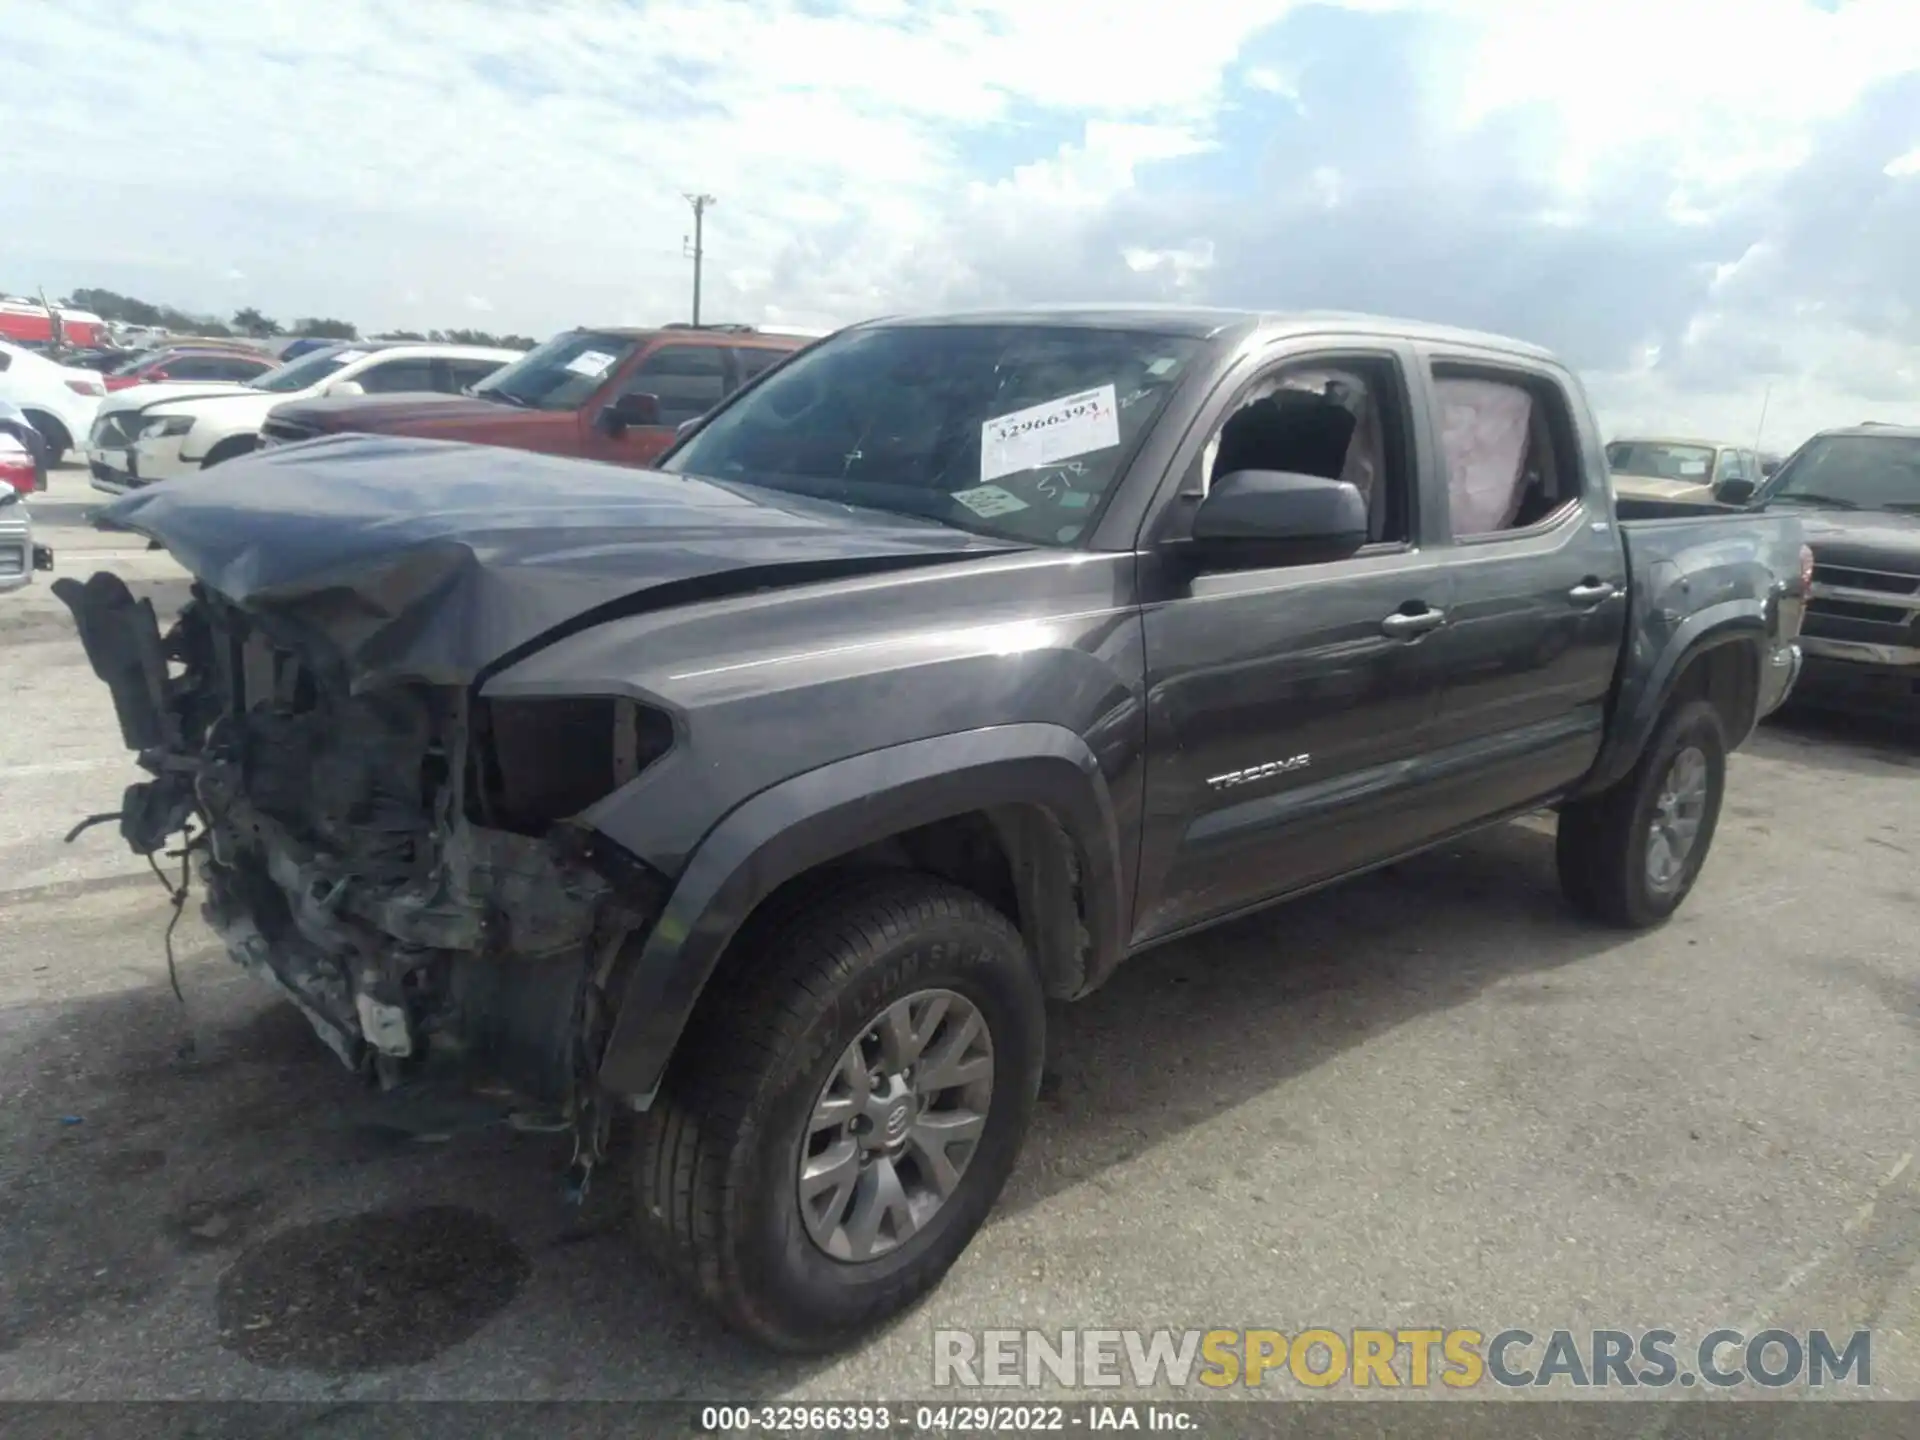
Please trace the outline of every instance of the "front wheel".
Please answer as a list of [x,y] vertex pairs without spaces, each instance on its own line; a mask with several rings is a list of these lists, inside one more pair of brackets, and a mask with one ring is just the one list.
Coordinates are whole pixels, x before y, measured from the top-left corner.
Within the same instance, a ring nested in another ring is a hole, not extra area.
[[636,1195],[642,1239],[734,1328],[784,1351],[821,1352],[837,1348],[910,1306],[940,1281],[984,1221],[1015,1163],[1038,1090],[1044,1050],[1044,1003],[1037,975],[1012,924],[975,895],[929,876],[907,875],[861,880],[808,906],[757,919],[707,996],[637,1137]]
[[1704,700],[1681,703],[1668,713],[1633,769],[1602,794],[1566,805],[1560,813],[1556,846],[1559,876],[1565,895],[1584,914],[1616,927],[1638,929],[1659,924],[1671,916],[1694,886],[1710,847],[1724,796],[1727,750],[1725,731],[1717,710]]
[[37,411],[27,411],[26,415],[29,423],[39,435],[44,453],[46,468],[50,471],[59,467],[73,443],[64,426],[58,419]]

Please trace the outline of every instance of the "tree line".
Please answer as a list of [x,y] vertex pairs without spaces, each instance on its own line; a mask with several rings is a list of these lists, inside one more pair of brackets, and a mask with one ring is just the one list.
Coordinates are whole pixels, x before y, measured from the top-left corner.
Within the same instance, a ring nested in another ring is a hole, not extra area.
[[407,340],[531,349],[539,342],[521,335],[498,335],[475,329],[432,330],[425,332],[398,330],[363,336],[353,323],[331,317],[305,316],[284,324],[253,307],[240,308],[226,322],[209,314],[195,314],[95,287],[81,287],[55,303],[89,311],[111,321],[209,337],[241,336],[258,339],[289,335],[351,341],[359,339],[400,341]]

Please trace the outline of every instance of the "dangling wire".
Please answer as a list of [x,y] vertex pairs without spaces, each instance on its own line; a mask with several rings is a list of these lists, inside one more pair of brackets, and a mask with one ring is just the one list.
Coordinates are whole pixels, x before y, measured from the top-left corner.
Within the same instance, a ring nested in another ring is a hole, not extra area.
[[184,1005],[184,996],[178,981],[173,937],[189,894],[190,882],[190,856],[192,850],[201,837],[188,832],[180,850],[169,853],[169,857],[176,855],[181,859],[181,876],[177,886],[168,879],[150,851],[145,857],[163,889],[168,893],[172,913],[163,935],[169,982],[177,1001]]

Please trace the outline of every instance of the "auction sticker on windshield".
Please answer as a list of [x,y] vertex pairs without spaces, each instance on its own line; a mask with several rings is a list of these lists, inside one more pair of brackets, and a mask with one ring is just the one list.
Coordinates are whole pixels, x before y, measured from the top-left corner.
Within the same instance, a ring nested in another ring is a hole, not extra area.
[[594,350],[583,351],[565,366],[568,371],[591,378],[601,376],[614,362],[615,356]]
[[953,493],[952,498],[984,518],[1012,512],[1029,508],[1027,503],[1002,488],[992,485],[982,485],[971,489]]
[[981,482],[1119,445],[1118,409],[1114,384],[1102,386],[985,421],[981,430]]

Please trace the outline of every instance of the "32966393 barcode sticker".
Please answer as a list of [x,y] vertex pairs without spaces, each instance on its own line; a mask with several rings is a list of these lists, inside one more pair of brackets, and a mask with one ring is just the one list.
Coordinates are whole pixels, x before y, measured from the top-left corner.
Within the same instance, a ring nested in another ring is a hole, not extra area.
[[1118,408],[1114,384],[1108,384],[985,421],[981,430],[981,478],[983,482],[1119,445]]

